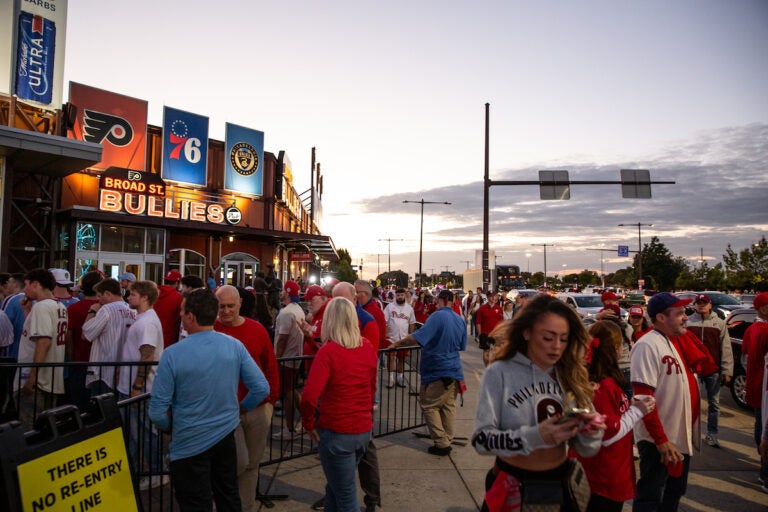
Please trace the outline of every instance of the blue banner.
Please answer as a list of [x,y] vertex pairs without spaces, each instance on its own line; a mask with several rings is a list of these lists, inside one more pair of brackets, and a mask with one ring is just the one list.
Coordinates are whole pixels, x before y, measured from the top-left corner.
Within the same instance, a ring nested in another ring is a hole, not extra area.
[[17,96],[22,99],[35,101],[49,105],[52,101],[56,29],[55,23],[41,16],[22,11],[19,16],[19,24],[15,91]]
[[162,174],[163,179],[204,186],[206,182],[208,139],[209,118],[168,107],[164,107],[163,127]]
[[264,132],[227,123],[226,128],[225,175],[224,188],[238,193],[254,195],[263,195]]

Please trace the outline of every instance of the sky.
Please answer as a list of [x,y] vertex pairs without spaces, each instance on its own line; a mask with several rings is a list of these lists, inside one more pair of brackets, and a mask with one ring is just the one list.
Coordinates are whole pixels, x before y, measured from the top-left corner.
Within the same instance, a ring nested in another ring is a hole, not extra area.
[[346,1],[317,2],[233,0],[221,3],[176,0],[119,2],[69,1],[64,83],[74,81],[149,101],[149,123],[161,126],[164,105],[210,116],[210,137],[223,141],[225,122],[265,131],[265,149],[275,154],[284,149],[292,160],[298,193],[309,188],[311,147],[316,148],[324,179],[322,231],[363,266],[363,278],[390,269],[414,273],[419,269],[420,205],[401,201],[451,202],[424,206],[422,270],[462,272],[473,267],[482,242],[485,104],[490,103],[489,171],[491,180],[536,181],[539,170],[568,170],[572,180],[618,180],[620,168],[649,169],[652,179],[676,184],[653,186],[651,199],[622,199],[619,185],[573,185],[568,201],[541,201],[536,186],[499,186],[490,188],[490,244],[499,264],[517,264],[525,271],[543,271],[543,247],[546,243],[548,275],[591,270],[611,272],[632,263],[612,252],[588,250],[626,245],[637,250],[637,222],[645,245],[655,235],[677,256],[711,265],[720,262],[728,244],[739,251],[768,233],[768,3],[762,0],[590,1]]

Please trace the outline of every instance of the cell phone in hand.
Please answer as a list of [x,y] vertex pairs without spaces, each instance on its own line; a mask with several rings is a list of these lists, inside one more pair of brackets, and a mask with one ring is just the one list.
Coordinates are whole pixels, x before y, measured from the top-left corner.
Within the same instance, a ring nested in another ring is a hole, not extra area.
[[572,407],[564,410],[562,415],[557,421],[558,424],[564,423],[571,419],[580,417],[581,415],[590,413],[589,409],[576,407]]

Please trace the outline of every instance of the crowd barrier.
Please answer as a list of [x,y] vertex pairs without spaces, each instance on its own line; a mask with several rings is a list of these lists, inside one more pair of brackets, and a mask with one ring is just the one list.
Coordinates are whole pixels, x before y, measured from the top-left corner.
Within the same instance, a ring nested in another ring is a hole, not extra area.
[[[90,396],[111,393],[111,399],[119,412],[132,478],[140,509],[146,511],[176,510],[169,483],[167,447],[170,437],[153,428],[147,416],[150,394],[129,397],[115,390],[118,374],[129,371],[130,383],[139,368],[157,363],[86,363],[74,362],[59,364],[50,363],[22,364],[0,359],[0,424],[10,422],[27,437],[33,437],[49,421],[46,410],[56,407],[85,414],[93,414],[94,403]],[[374,414],[373,437],[381,437],[423,426],[424,422],[418,400],[420,383],[418,370],[421,352],[418,346],[407,350],[381,350]],[[300,394],[313,357],[278,358],[281,386],[281,399],[275,407],[261,467],[317,453],[317,446],[302,430],[297,403],[292,416],[288,410],[284,383],[290,379]],[[36,387],[29,391],[22,389],[22,380],[30,368],[51,369],[52,379],[48,391]],[[65,393],[57,395],[47,392],[61,385],[63,379]],[[401,378],[395,378],[397,365],[402,369]]]

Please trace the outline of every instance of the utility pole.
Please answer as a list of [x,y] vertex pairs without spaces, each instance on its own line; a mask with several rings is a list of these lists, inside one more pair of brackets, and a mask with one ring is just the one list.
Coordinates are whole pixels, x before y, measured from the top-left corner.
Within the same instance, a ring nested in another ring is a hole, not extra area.
[[[618,224],[619,227],[637,226],[638,230],[638,274],[637,278],[638,282],[638,289],[644,289],[644,283],[642,269],[642,252],[641,229],[642,226],[651,227],[654,225],[652,224],[645,224],[638,222],[637,223],[627,224]],[[643,284],[639,283],[643,280]]]
[[468,270],[471,262],[471,260],[460,260],[460,263],[466,263],[466,270]]
[[420,237],[419,256],[419,281],[418,286],[421,287],[422,273],[422,266],[423,244],[423,228],[424,206],[426,204],[439,204],[450,205],[453,203],[447,202],[443,202],[425,201],[423,198],[418,201],[408,200],[403,200],[402,203],[416,203],[421,205]]
[[388,243],[388,272],[391,272],[391,241],[403,241],[403,239],[395,239],[387,238],[385,239],[378,239],[378,241],[387,241]]
[[544,274],[544,286],[548,288],[547,281],[547,254],[546,249],[548,246],[551,247],[555,246],[555,244],[549,244],[543,243],[545,244],[530,244],[533,246],[539,246],[543,247],[543,252]]

